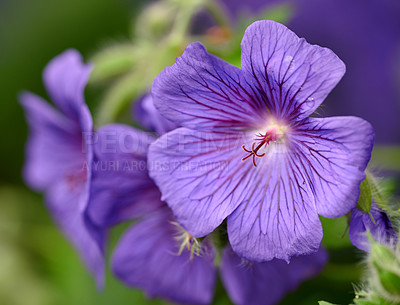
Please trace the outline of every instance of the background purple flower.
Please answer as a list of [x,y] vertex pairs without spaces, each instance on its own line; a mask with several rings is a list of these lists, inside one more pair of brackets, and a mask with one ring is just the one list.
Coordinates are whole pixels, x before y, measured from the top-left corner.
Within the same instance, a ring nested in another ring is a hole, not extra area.
[[377,242],[385,244],[396,242],[397,238],[397,234],[393,227],[391,222],[385,211],[383,211],[374,201],[371,207],[370,214],[364,212],[355,207],[351,213],[351,218],[349,226],[349,234],[351,243],[359,249],[365,251],[369,251],[370,243],[366,234],[368,230]]
[[155,105],[165,117],[184,127],[165,134],[150,146],[149,157],[150,164],[162,164],[161,169],[151,165],[150,173],[177,219],[190,234],[199,237],[209,234],[227,218],[229,240],[234,251],[241,256],[254,261],[264,261],[276,258],[289,260],[291,256],[313,253],[319,249],[323,231],[317,214],[327,217],[339,217],[349,212],[356,204],[359,193],[359,184],[365,177],[364,170],[369,160],[374,138],[372,127],[365,121],[355,117],[307,118],[320,104],[344,74],[345,67],[338,57],[328,49],[309,44],[282,25],[271,21],[259,21],[248,27],[242,41],[242,70],[230,65],[210,54],[198,43],[191,44],[173,66],[166,68],[154,81],[152,91]]
[[186,248],[179,254],[181,244],[183,240],[178,238],[186,232],[177,225],[168,207],[165,207],[147,216],[128,230],[121,239],[113,255],[112,266],[115,275],[127,285],[143,289],[149,297],[161,297],[171,301],[186,304],[210,304],[213,298],[216,275],[214,264],[215,250],[210,246],[203,244],[200,257],[195,254],[191,259],[191,252]]
[[24,169],[24,176],[27,183],[36,190],[45,192],[47,206],[55,220],[66,235],[79,252],[91,272],[95,275],[98,286],[102,287],[104,280],[104,261],[103,254],[104,232],[95,228],[86,215],[86,208],[89,197],[91,174],[90,168],[93,156],[92,148],[87,137],[92,134],[92,119],[89,111],[84,101],[84,89],[90,74],[91,66],[83,64],[80,54],[74,50],[68,50],[55,58],[47,65],[44,71],[44,83],[49,94],[57,108],[53,108],[45,101],[32,93],[25,93],[20,97],[21,103],[25,110],[30,129],[30,134],[26,148],[26,161]]

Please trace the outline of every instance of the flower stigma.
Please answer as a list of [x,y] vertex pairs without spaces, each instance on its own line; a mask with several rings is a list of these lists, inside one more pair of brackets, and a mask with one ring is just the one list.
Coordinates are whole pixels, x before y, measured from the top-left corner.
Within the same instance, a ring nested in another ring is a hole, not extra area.
[[244,161],[252,157],[252,162],[255,168],[257,166],[256,161],[256,157],[261,158],[265,156],[267,152],[259,152],[263,147],[266,148],[270,142],[283,142],[286,136],[288,128],[286,125],[280,124],[273,120],[267,127],[265,132],[261,131],[256,132],[255,140],[252,144],[251,149],[246,148],[245,144],[242,145],[242,149],[248,154],[240,160]]

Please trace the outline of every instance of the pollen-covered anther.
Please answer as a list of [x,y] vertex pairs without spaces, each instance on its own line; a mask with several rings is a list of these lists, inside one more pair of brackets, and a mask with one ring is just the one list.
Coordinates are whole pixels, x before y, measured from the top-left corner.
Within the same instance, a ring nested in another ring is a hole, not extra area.
[[181,244],[178,255],[179,254],[180,256],[185,248],[190,252],[190,259],[193,259],[194,255],[199,256],[200,254],[200,241],[196,238],[191,235],[187,232],[185,232],[185,235]]
[[258,152],[263,146],[267,146],[271,141],[276,141],[279,137],[279,136],[273,128],[272,130],[267,132],[263,135],[262,133],[257,134],[255,140],[257,141],[253,142],[251,150],[247,149],[243,143],[242,148],[242,149],[249,154],[240,160],[244,161],[252,157],[252,161],[254,166],[257,167],[256,161],[256,157],[260,158],[265,156],[266,155],[265,151],[264,153],[258,153]]
[[176,233],[175,238],[178,243],[179,247],[178,255],[181,255],[184,250],[189,251],[190,253],[190,259],[193,259],[194,255],[199,256],[200,256],[201,244],[200,240],[196,238],[189,233],[176,222],[175,221],[171,223],[176,227]]

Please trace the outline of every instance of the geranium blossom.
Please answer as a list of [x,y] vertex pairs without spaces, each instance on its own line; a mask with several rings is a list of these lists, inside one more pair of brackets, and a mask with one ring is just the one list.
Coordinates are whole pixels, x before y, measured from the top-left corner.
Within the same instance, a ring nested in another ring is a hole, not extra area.
[[307,43],[284,26],[272,21],[258,21],[249,26],[242,41],[241,70],[208,53],[200,43],[191,43],[173,66],[166,68],[154,81],[152,91],[155,105],[165,117],[182,127],[164,135],[149,147],[150,174],[160,188],[163,198],[171,208],[179,223],[193,236],[201,237],[210,233],[227,218],[228,235],[233,250],[241,256],[253,261],[264,261],[276,258],[289,260],[291,256],[314,253],[319,248],[322,237],[322,227],[318,216],[340,217],[354,208],[359,195],[359,184],[365,177],[364,170],[370,158],[374,135],[371,125],[359,117],[309,118],[345,73],[345,65],[331,50]]
[[[322,249],[312,256],[302,256],[292,260],[290,264],[280,260],[263,263],[254,263],[243,260],[234,253],[226,242],[219,245],[224,248],[219,250],[214,246],[214,240],[221,233],[217,232],[214,237],[208,236],[202,240],[196,240],[178,224],[169,208],[161,200],[161,195],[157,187],[148,176],[147,166],[140,166],[147,161],[143,158],[147,153],[149,144],[156,139],[151,135],[122,124],[111,124],[98,129],[98,140],[95,145],[95,159],[113,165],[114,170],[107,168],[108,175],[98,172],[98,179],[93,178],[93,192],[89,210],[97,223],[113,223],[142,216],[123,235],[114,252],[112,260],[112,268],[116,276],[127,285],[144,290],[149,297],[161,297],[171,301],[186,304],[210,304],[213,300],[218,268],[227,291],[236,305],[253,304],[274,305],[302,282],[317,275],[323,268],[327,260],[327,253]],[[157,129],[160,134],[169,130],[167,122],[152,105],[152,98],[147,97],[147,106],[140,112],[148,127],[165,126]],[[220,264],[216,260],[218,251],[222,251]],[[125,165],[135,165],[131,168]]]
[[83,63],[81,56],[76,50],[68,50],[52,60],[45,68],[43,78],[48,93],[57,108],[52,107],[40,97],[28,92],[21,95],[20,99],[25,111],[30,130],[30,135],[26,149],[26,160],[24,170],[24,176],[26,181],[33,189],[45,192],[47,205],[55,220],[77,249],[91,272],[95,275],[98,285],[102,287],[104,280],[104,231],[100,228],[94,226],[87,214],[87,207],[91,184],[91,167],[93,156],[92,141],[93,127],[91,115],[87,106],[84,101],[84,89],[89,78],[91,66]]

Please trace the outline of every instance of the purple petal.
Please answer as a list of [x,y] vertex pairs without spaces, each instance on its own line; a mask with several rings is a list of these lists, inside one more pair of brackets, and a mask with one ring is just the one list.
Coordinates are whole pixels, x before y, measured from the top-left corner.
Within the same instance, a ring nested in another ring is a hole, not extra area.
[[69,117],[76,120],[79,120],[80,112],[80,107],[84,102],[84,90],[89,78],[91,70],[91,65],[87,64],[84,64],[81,55],[76,50],[70,49],[55,57],[46,67],[43,74],[43,79],[47,90],[52,100],[57,106],[61,110]]
[[[75,122],[70,120],[60,113],[55,110],[43,100],[39,97],[30,93],[24,93],[20,98],[21,103],[25,110],[27,119],[30,129],[30,134],[26,149],[26,160],[24,170],[24,175],[25,179],[30,186],[37,190],[44,190],[56,181],[73,176],[75,172],[81,170],[86,158],[86,154],[82,148],[82,136],[80,127]],[[89,125],[87,118],[82,118],[86,125]]]
[[334,218],[347,214],[355,206],[359,196],[359,186],[365,177],[364,171],[370,158],[374,139],[374,132],[372,127],[368,122],[356,117],[334,117],[320,119],[314,118],[301,122],[294,128],[293,141],[293,148],[302,160],[298,165],[304,173],[306,183],[310,185],[316,200],[317,209],[319,214],[325,217]]
[[190,257],[190,252],[186,249],[179,255],[180,242],[176,238],[181,233],[173,223],[174,220],[168,208],[164,208],[153,213],[140,222],[132,226],[124,235],[117,246],[112,259],[112,268],[116,276],[129,286],[140,288],[145,290],[149,297],[161,297],[174,302],[189,304],[210,304],[213,298],[216,275],[214,264],[215,250],[210,246],[202,251],[199,256]]
[[246,186],[254,176],[255,171],[248,175],[253,166],[250,162],[241,162],[240,160],[244,153],[240,146],[244,143],[241,133],[223,134],[195,131],[184,128],[179,128],[164,135],[151,145],[148,155],[150,175],[159,187],[163,196],[162,200],[169,205],[178,221],[192,236],[201,237],[213,231],[227,216],[233,212],[243,199]]
[[253,85],[263,93],[265,105],[278,119],[282,118],[305,117],[311,114],[322,102],[343,76],[345,72],[345,67],[343,63],[331,50],[315,45],[308,44],[305,39],[301,39],[294,33],[284,26],[273,21],[256,21],[246,29],[242,42],[242,69],[247,72],[247,78],[252,78]]
[[98,286],[102,288],[104,281],[104,259],[103,254],[104,232],[89,221],[86,212],[89,196],[91,176],[91,166],[93,158],[93,150],[90,137],[93,133],[93,127],[92,118],[88,108],[83,99],[83,91],[91,68],[82,64],[80,54],[72,50],[64,53],[52,61],[46,68],[44,74],[45,83],[50,94],[61,111],[55,110],[40,98],[27,92],[21,96],[21,103],[25,110],[27,119],[31,130],[26,152],[25,178],[32,187],[46,192],[46,200],[48,207],[57,223],[79,252],[91,272],[95,276]]
[[162,116],[155,106],[151,94],[146,94],[134,103],[134,117],[137,122],[143,127],[150,131],[155,131],[159,136],[178,127],[176,124]]
[[152,88],[152,93],[155,105],[162,115],[181,126],[203,130],[217,128],[223,128],[227,129],[248,127],[259,123],[262,118],[263,112],[258,111],[259,103],[253,99],[254,93],[244,78],[241,70],[208,53],[201,43],[193,43],[188,46],[183,54],[172,67],[168,67],[155,78]]
[[104,230],[100,230],[91,224],[86,217],[84,209],[86,205],[88,193],[88,182],[83,180],[80,183],[72,185],[62,181],[54,185],[46,195],[46,203],[54,219],[66,236],[78,251],[82,259],[90,271],[95,277],[98,287],[101,288],[104,286],[104,254],[105,234]]
[[249,183],[244,183],[236,190],[243,193],[244,199],[238,207],[228,218],[227,224],[229,240],[234,251],[240,256],[252,261],[266,261],[277,258],[289,261],[291,256],[310,254],[315,252],[319,249],[322,236],[322,227],[317,213],[313,191],[310,184],[306,183],[307,177],[300,164],[304,163],[303,157],[294,153],[284,144],[274,143],[263,158],[260,158],[257,168],[253,168],[247,176],[252,176]]
[[349,226],[349,236],[352,244],[361,250],[368,252],[370,248],[370,243],[366,234],[367,230],[371,233],[372,237],[379,243],[387,244],[396,242],[397,238],[397,235],[387,214],[373,202],[371,207],[370,214],[363,212],[357,208],[352,209],[351,218]]
[[178,221],[193,235],[199,237],[209,234],[213,230],[228,216],[228,236],[235,252],[241,256],[254,261],[264,261],[276,258],[289,260],[291,256],[314,253],[319,247],[322,235],[318,213],[328,217],[336,217],[344,215],[355,206],[358,196],[360,183],[364,177],[364,170],[370,157],[373,140],[373,132],[371,126],[360,118],[347,118],[307,119],[290,125],[285,143],[271,143],[266,150],[266,155],[258,160],[258,166],[254,167],[251,161],[241,162],[245,153],[241,146],[254,138],[251,133],[203,133],[183,128],[178,129],[165,135],[151,145],[149,153],[150,174],[160,188],[164,200],[171,208]]
[[122,221],[129,220],[160,207],[165,204],[160,200],[161,195],[157,187],[148,175],[147,164],[147,153],[149,144],[154,141],[154,137],[149,134],[121,124],[111,124],[100,128],[97,133],[95,143],[95,158],[92,166],[93,170],[90,200],[88,207],[88,212],[92,220],[99,226],[109,226],[114,225]]
[[223,251],[220,270],[223,283],[232,301],[237,305],[271,305],[276,304],[288,293],[294,290],[304,281],[314,277],[321,272],[327,261],[327,252],[321,249],[316,253],[308,256],[301,256],[293,258],[289,265],[284,261],[276,259],[268,262],[260,263],[255,263],[246,261],[237,256],[228,245]]

